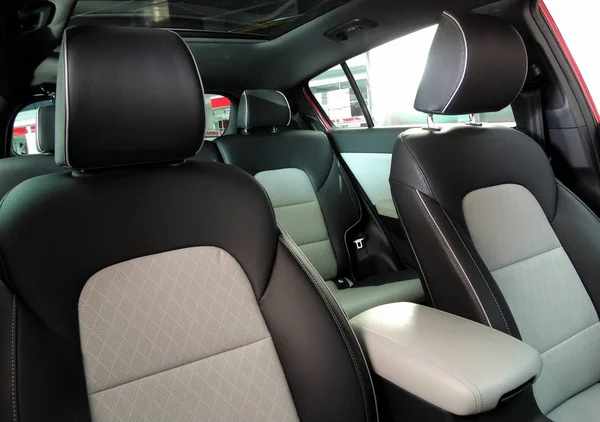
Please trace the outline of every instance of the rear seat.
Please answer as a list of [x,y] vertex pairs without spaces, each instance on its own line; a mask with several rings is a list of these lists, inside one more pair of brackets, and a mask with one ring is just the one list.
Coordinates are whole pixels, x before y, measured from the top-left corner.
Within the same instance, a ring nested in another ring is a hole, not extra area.
[[51,105],[38,108],[36,129],[37,133],[37,146],[41,154],[34,154],[0,159],[0,198],[4,197],[10,190],[22,182],[26,180],[40,175],[63,171],[65,170],[57,166],[54,159],[54,132],[55,110],[54,105]]
[[400,301],[422,302],[424,295],[416,273],[412,271],[394,274],[395,279],[375,285],[339,290],[333,280],[349,275],[350,264],[344,236],[346,231],[359,220],[359,212],[355,203],[356,195],[349,184],[325,134],[308,130],[285,130],[291,120],[291,113],[288,101],[281,92],[267,90],[253,90],[243,92],[238,112],[238,127],[242,134],[222,136],[215,141],[225,162],[239,167],[256,177],[268,193],[278,222],[287,231],[324,279],[349,317],[375,306],[386,303]]
[[223,160],[217,146],[214,141],[205,140],[200,150],[195,156],[188,159],[188,161],[209,162],[223,162]]

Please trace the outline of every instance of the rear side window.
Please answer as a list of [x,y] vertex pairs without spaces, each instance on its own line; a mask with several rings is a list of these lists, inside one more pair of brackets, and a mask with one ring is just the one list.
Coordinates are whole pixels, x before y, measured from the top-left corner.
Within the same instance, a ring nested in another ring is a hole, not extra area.
[[213,140],[222,135],[228,127],[230,119],[231,103],[228,98],[220,95],[215,95],[207,94],[205,97],[206,125],[206,135],[204,139]]
[[[39,154],[40,152],[37,148],[37,110],[41,107],[52,104],[52,100],[45,100],[31,103],[21,109],[15,118],[12,133],[12,146],[14,153],[18,155]],[[205,95],[206,129],[206,139],[212,140],[222,135],[227,128],[229,123],[231,104],[228,98],[223,96],[207,94]]]
[[[413,109],[414,100],[425,67],[428,54],[437,26],[435,25],[404,36],[368,51],[346,62],[347,72],[344,72],[343,65],[336,66],[313,79],[309,83],[309,88],[336,127],[366,127],[367,123],[348,79],[348,72],[354,80],[376,127],[395,126],[414,126],[423,125],[426,121],[426,115]],[[516,126],[511,107],[494,113],[483,113],[478,116],[482,122],[505,124],[509,126]],[[469,121],[469,115],[461,116],[435,116],[436,124],[450,124],[463,123]]]
[[21,109],[17,114],[13,123],[12,138],[12,146],[14,153],[18,155],[39,154],[40,152],[37,148],[37,133],[36,129],[37,125],[37,111],[40,107],[52,104],[52,100],[45,100],[31,103]]

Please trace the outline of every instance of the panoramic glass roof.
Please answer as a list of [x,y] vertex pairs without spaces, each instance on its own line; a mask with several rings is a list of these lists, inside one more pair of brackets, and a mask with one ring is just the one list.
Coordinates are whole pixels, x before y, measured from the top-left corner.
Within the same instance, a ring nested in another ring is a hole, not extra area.
[[184,31],[203,31],[217,33],[228,33],[243,37],[272,38],[280,35],[350,0],[128,0],[78,0],[70,22],[71,25],[116,25],[169,28]]

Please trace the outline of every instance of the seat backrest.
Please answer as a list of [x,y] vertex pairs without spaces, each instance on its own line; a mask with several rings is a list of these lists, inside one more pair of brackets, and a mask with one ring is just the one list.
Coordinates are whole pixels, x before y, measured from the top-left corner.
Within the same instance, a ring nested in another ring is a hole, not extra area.
[[39,107],[37,114],[36,134],[37,140],[37,146],[40,153],[0,159],[0,198],[4,197],[10,190],[25,180],[41,175],[64,171],[65,170],[57,166],[54,160],[54,123],[55,109],[54,105]]
[[215,142],[207,140],[205,140],[201,149],[192,157],[188,159],[188,161],[211,162],[223,162],[221,155]]
[[[0,251],[2,259],[0,296],[0,420],[41,421],[169,420],[292,421],[298,420],[375,421],[377,417],[368,368],[351,329],[320,278],[285,234],[279,233],[268,198],[256,180],[237,168],[217,163],[184,162],[201,148],[205,128],[203,90],[194,58],[183,40],[171,31],[142,28],[92,27],[76,26],[65,31],[60,55],[57,94],[57,163],[72,171],[33,178],[12,189],[0,206]],[[35,266],[23,255],[36,256]],[[131,128],[131,120],[144,122]]]
[[[600,270],[600,222],[578,199],[556,180],[544,151],[534,140],[512,128],[473,124],[437,130],[416,129],[404,132],[395,145],[390,181],[394,199],[419,262],[426,288],[436,307],[486,324],[520,338],[540,352],[544,361],[542,374],[533,386],[540,410],[547,413],[572,396],[600,380],[600,361],[593,351],[600,340],[599,308],[600,304],[600,286],[595,281]],[[522,39],[514,28],[494,17],[478,15],[455,16],[445,12],[438,28],[415,103],[415,108],[430,114],[461,114],[497,111],[509,105],[522,89],[527,71],[527,55]]]
[[243,133],[221,137],[216,141],[226,163],[236,165],[254,176],[263,186],[271,199],[277,220],[290,235],[325,280],[332,280],[336,276],[349,276],[349,261],[345,235],[348,229],[359,221],[360,213],[356,196],[333,151],[326,135],[320,132],[308,130],[284,130],[291,121],[291,111],[286,97],[278,91],[264,90],[246,90],[241,97],[238,114],[238,127]]

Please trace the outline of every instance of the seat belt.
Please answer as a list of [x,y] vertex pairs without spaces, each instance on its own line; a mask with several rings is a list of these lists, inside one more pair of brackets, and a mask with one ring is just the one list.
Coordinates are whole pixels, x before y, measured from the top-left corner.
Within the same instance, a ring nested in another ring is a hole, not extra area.
[[549,156],[549,147],[548,149],[542,98],[542,91],[545,86],[545,78],[538,66],[532,63],[529,68],[526,82],[522,91],[513,103],[515,118],[518,124],[517,129],[523,132],[532,138],[541,146],[545,153]]
[[526,130],[528,135],[538,143],[548,155],[548,150],[545,132],[544,114],[542,106],[542,98],[541,87],[533,90],[524,91],[520,94],[520,98],[523,104],[524,116],[524,129]]

